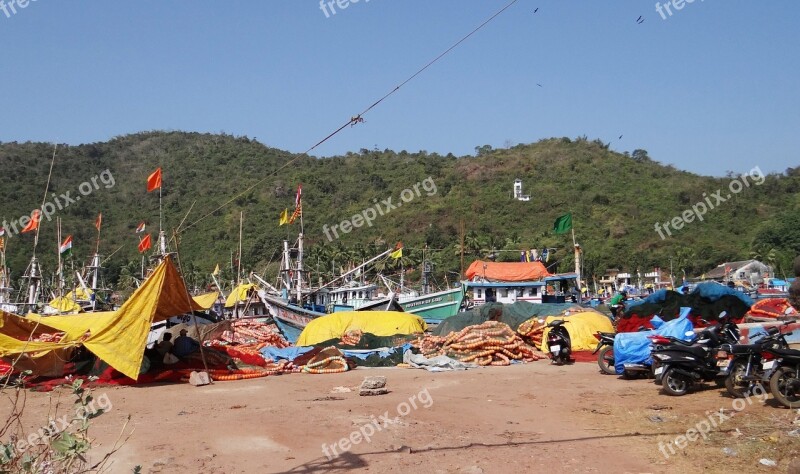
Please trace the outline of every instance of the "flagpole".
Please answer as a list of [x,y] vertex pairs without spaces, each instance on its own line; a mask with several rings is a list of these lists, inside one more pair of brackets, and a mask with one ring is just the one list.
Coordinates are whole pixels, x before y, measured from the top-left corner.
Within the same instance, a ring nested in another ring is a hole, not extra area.
[[57,217],[57,231],[56,233],[57,245],[58,265],[57,270],[59,282],[58,285],[58,294],[59,298],[63,296],[63,269],[62,267],[63,263],[61,253],[61,219]]
[[162,229],[162,193],[163,181],[161,182],[159,186],[159,235],[161,235]]

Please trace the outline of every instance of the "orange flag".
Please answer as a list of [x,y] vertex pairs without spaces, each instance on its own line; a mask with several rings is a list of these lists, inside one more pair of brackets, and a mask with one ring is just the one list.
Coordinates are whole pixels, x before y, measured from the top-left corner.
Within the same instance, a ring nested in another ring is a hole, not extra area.
[[99,233],[102,225],[102,213],[99,213],[96,219],[95,226]]
[[148,234],[143,238],[142,238],[138,246],[138,249],[140,253],[144,253],[146,251],[151,248],[151,236],[152,235]]
[[162,170],[160,166],[159,168],[150,175],[147,180],[147,193],[161,188],[162,182]]
[[33,211],[30,222],[19,232],[24,233],[33,231],[38,230],[41,217],[41,211],[37,209]]

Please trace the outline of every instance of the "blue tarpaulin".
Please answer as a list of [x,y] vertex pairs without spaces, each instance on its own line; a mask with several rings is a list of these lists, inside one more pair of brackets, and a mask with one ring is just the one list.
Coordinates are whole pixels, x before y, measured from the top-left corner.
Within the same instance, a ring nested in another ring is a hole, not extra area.
[[660,335],[688,340],[692,337],[685,334],[693,329],[693,325],[688,318],[691,308],[683,307],[679,317],[668,322],[664,322],[657,316],[650,320],[656,330],[616,334],[614,342],[614,353],[615,369],[617,374],[623,374],[625,364],[639,364],[652,365],[652,360],[650,356],[651,343],[647,336]]

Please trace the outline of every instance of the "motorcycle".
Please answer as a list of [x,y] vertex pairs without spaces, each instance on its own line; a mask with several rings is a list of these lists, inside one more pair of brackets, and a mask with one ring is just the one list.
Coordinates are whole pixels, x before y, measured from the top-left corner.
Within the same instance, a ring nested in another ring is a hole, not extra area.
[[657,384],[661,384],[666,393],[673,396],[684,396],[694,384],[704,381],[715,381],[718,385],[722,386],[728,374],[727,366],[722,369],[717,365],[716,355],[719,349],[723,344],[736,344],[739,340],[739,332],[736,325],[728,319],[719,325],[705,328],[693,339],[689,341],[663,336],[651,336],[654,346],[651,353],[654,360],[658,365],[654,371]]
[[786,349],[772,347],[768,347],[761,353],[764,360],[762,363],[762,369],[771,373],[769,380],[769,385],[771,393],[776,400],[783,405],[789,408],[800,408],[800,350]]
[[570,362],[571,346],[571,339],[568,332],[564,326],[565,320],[554,320],[547,325],[550,329],[548,336],[548,348],[550,357],[555,364],[560,365]]
[[598,365],[603,374],[616,375],[613,346],[614,344],[615,333],[598,332],[593,335],[599,342],[593,354],[597,354]]
[[788,343],[784,337],[792,333],[782,334],[779,326],[767,329],[767,335],[752,344],[745,345],[733,344],[723,345],[717,353],[717,366],[721,368],[728,367],[728,375],[725,380],[726,391],[736,398],[743,398],[753,393],[760,387],[763,391],[769,380],[768,372],[762,367],[762,353],[768,348],[788,349]]

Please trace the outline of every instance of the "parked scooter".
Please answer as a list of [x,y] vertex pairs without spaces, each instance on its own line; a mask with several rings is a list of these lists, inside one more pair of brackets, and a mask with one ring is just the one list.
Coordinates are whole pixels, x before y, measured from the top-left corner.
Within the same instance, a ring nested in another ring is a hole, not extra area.
[[781,334],[780,327],[772,327],[767,330],[767,334],[752,344],[745,345],[733,344],[721,346],[717,354],[717,366],[723,369],[727,367],[728,375],[725,380],[726,390],[733,396],[737,398],[744,398],[755,391],[760,386],[764,393],[772,371],[766,372],[762,366],[762,352],[768,348],[788,349],[788,343],[784,337],[792,333]]
[[549,354],[553,362],[559,365],[569,362],[571,353],[571,339],[568,332],[564,326],[565,320],[553,320],[547,325],[550,329],[548,336],[548,346]]
[[716,353],[722,344],[736,344],[739,340],[739,332],[737,326],[727,318],[721,324],[705,328],[692,340],[687,342],[679,339],[660,336],[651,336],[654,346],[652,353],[653,360],[659,362],[655,370],[656,383],[662,385],[665,392],[670,395],[677,396],[685,395],[694,384],[705,381],[716,381],[721,387],[727,374],[727,366],[721,370],[717,365]]
[[769,379],[769,385],[771,393],[776,400],[783,405],[789,408],[800,408],[800,350],[786,349],[771,347],[765,349],[762,353],[762,369],[766,371],[771,371],[771,375]]
[[615,333],[598,332],[593,335],[599,341],[597,346],[593,353],[598,355],[597,359],[600,370],[605,374],[616,375],[614,353],[613,347],[614,343]]

